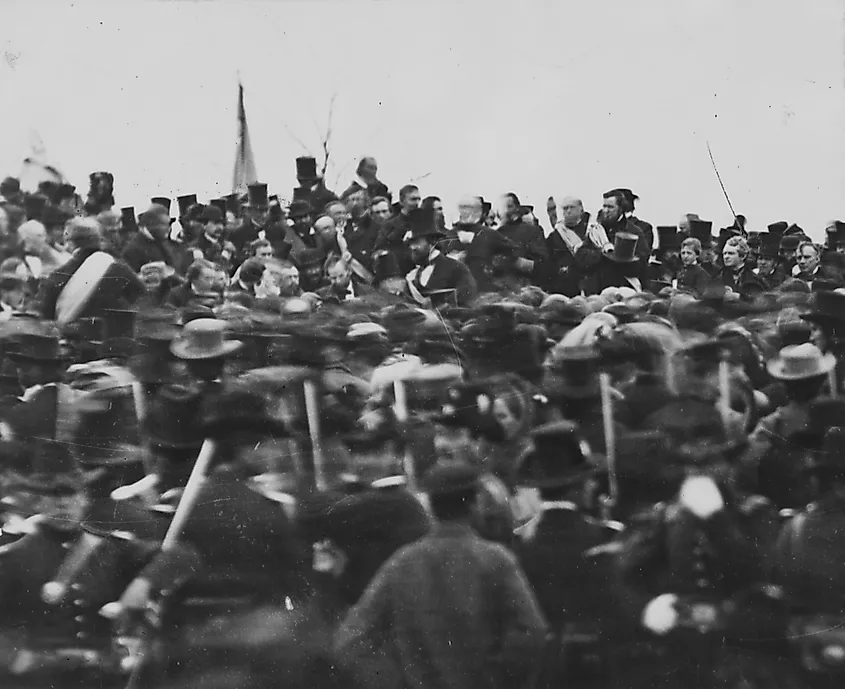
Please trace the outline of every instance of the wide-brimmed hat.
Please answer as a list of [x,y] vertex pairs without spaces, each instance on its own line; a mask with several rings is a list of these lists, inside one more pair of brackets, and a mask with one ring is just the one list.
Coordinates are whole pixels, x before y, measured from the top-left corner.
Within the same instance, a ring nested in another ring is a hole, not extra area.
[[616,263],[633,263],[639,261],[639,257],[635,253],[639,239],[636,234],[624,232],[617,232],[614,238],[614,248],[605,256]]
[[784,234],[789,225],[789,223],[785,221],[780,221],[767,225],[768,232],[779,237],[780,237]]
[[147,416],[144,421],[144,429],[152,445],[167,448],[190,448],[202,446],[203,440],[202,396],[197,389],[183,385],[164,385],[153,399]]
[[210,222],[223,223],[225,218],[225,210],[221,210],[220,206],[208,204],[208,205],[204,206],[198,218],[198,222],[205,224]]
[[243,345],[239,340],[225,340],[226,328],[226,323],[222,320],[210,318],[200,318],[187,323],[179,337],[170,346],[171,351],[177,358],[191,360],[211,359],[230,355]]
[[845,294],[835,291],[821,291],[815,293],[813,309],[810,313],[802,314],[801,317],[804,320],[822,324],[826,323],[835,324],[845,324]]
[[70,353],[62,345],[58,335],[35,333],[22,333],[16,337],[16,348],[8,354],[13,361],[34,362],[50,362],[59,363],[68,360]]
[[310,203],[306,200],[295,200],[291,202],[288,211],[288,217],[292,220],[302,217],[313,215],[313,209]]
[[560,488],[576,485],[595,473],[595,467],[589,462],[590,450],[588,445],[578,434],[576,424],[564,421],[545,424],[536,428],[530,434],[532,446],[519,460],[517,474],[519,483],[538,488]]
[[767,368],[771,376],[777,379],[786,381],[799,380],[825,375],[836,367],[836,359],[834,355],[829,353],[822,353],[820,349],[814,345],[809,343],[787,346],[782,349],[777,357],[767,362]]

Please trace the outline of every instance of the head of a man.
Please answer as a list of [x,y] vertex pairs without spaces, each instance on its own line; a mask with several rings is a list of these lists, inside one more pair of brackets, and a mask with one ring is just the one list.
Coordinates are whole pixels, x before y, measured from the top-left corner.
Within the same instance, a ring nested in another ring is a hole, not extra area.
[[205,235],[214,241],[218,241],[222,238],[225,228],[225,219],[221,210],[213,206],[208,206],[203,209],[199,222],[202,224],[202,230]]
[[65,227],[65,242],[69,251],[84,250],[99,250],[102,246],[102,229],[99,223],[95,218],[89,217],[78,217],[70,220]]
[[378,226],[382,226],[388,221],[392,214],[389,200],[384,197],[376,197],[371,201],[370,211],[370,215],[374,223]]
[[477,224],[481,221],[483,213],[483,205],[480,197],[470,195],[462,198],[458,203],[458,208],[459,222],[462,224]]
[[335,227],[345,227],[348,221],[349,216],[349,212],[345,203],[340,201],[334,201],[327,205],[325,211],[325,215],[333,221]]
[[408,245],[412,260],[415,265],[426,265],[429,261],[433,245],[430,237],[418,237],[411,240]]
[[366,190],[358,190],[348,195],[345,199],[345,205],[350,217],[357,222],[366,214],[370,204],[369,196]]
[[337,237],[337,230],[334,219],[329,216],[323,216],[318,218],[314,224],[314,229],[321,241],[330,246],[333,245]]
[[412,211],[420,207],[421,199],[419,188],[415,185],[406,185],[400,189],[400,205],[402,213],[406,215]]
[[520,201],[517,195],[512,192],[508,192],[500,197],[499,210],[499,215],[503,218],[505,222],[509,222],[521,219],[522,214]]
[[200,259],[191,264],[186,273],[186,278],[194,291],[198,293],[208,293],[214,291],[218,283],[218,267],[213,263],[204,259]]
[[722,255],[723,263],[726,268],[737,270],[744,266],[746,260],[749,253],[749,248],[745,240],[739,237],[731,237],[725,244],[723,248]]
[[583,217],[584,211],[582,201],[575,197],[569,196],[564,198],[561,205],[563,218],[562,219],[565,226],[570,229],[576,227]]
[[21,225],[18,229],[18,237],[20,245],[26,254],[38,255],[46,248],[48,235],[45,226],[37,220],[29,220]]
[[601,214],[601,219],[603,223],[610,225],[618,223],[623,216],[625,211],[626,202],[624,196],[621,192],[615,190],[604,195],[603,200]]
[[799,269],[804,276],[812,276],[819,266],[821,258],[819,249],[816,245],[809,241],[802,241],[799,245],[796,254],[796,259]]
[[359,163],[357,170],[358,176],[364,181],[371,183],[377,179],[378,167],[376,159],[372,157],[363,157]]
[[351,280],[352,272],[347,262],[339,258],[333,257],[326,262],[326,269],[327,277],[333,291],[338,294],[343,294],[348,290]]
[[264,280],[268,282],[275,288],[273,291],[278,290],[277,295],[284,297],[292,297],[300,295],[300,277],[299,270],[292,263],[286,262],[272,261],[267,264]]
[[693,266],[699,262],[702,250],[701,242],[696,238],[687,238],[682,243],[680,253],[680,257],[681,261],[684,266]]
[[266,263],[266,262],[274,257],[274,253],[272,245],[267,239],[258,239],[253,242],[250,247],[252,256]]
[[161,241],[167,238],[171,230],[170,217],[169,211],[163,206],[156,204],[152,204],[148,210],[140,214],[138,219],[140,227],[144,228],[155,239]]

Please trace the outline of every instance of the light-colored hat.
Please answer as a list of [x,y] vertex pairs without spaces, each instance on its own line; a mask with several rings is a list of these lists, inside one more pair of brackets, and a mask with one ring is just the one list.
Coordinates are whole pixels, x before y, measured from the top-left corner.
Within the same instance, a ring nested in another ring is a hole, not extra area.
[[201,318],[192,321],[185,325],[180,337],[171,344],[171,352],[180,359],[194,360],[209,359],[226,356],[236,351],[242,346],[242,342],[235,340],[225,340],[225,333],[226,325],[224,321],[210,318]]
[[800,380],[825,375],[836,367],[836,360],[833,354],[823,354],[819,348],[809,342],[804,344],[787,346],[782,349],[777,357],[768,362],[767,367],[771,376],[779,380]]

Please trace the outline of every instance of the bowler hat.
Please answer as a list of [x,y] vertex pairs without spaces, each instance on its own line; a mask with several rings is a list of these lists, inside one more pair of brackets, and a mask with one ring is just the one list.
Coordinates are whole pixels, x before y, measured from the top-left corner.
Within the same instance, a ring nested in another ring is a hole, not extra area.
[[579,437],[576,424],[566,421],[547,423],[536,428],[530,434],[533,446],[520,458],[517,473],[519,483],[542,489],[560,488],[576,485],[595,473],[595,467],[590,464],[589,459],[590,450],[586,442]]
[[268,185],[265,183],[256,183],[258,182],[248,185],[248,200],[245,205],[250,208],[261,209],[266,209],[269,207],[268,198]]
[[298,157],[296,160],[296,174],[297,180],[306,182],[315,181],[319,178],[317,171],[317,162],[315,158],[311,157]]
[[224,215],[225,211],[223,211],[216,205],[208,205],[203,207],[202,211],[198,218],[199,222],[204,224],[209,222],[222,223],[224,220]]
[[802,241],[802,237],[798,235],[793,234],[789,235],[783,235],[779,242],[779,246],[781,250],[796,250],[801,242]]
[[823,353],[815,345],[808,343],[788,346],[782,349],[777,357],[767,362],[767,369],[773,378],[784,381],[799,380],[825,375],[836,367],[836,359],[834,355],[829,353]]
[[711,247],[713,242],[712,229],[712,221],[707,221],[699,219],[693,219],[689,221],[689,231],[690,237],[695,238],[699,240],[703,248],[707,248]]
[[171,352],[180,359],[191,360],[209,359],[227,356],[239,349],[242,345],[241,341],[225,339],[226,324],[221,320],[210,318],[200,318],[187,323],[184,327],[180,337],[171,344]]
[[288,212],[289,219],[295,219],[311,215],[313,212],[311,205],[307,200],[294,200],[290,205]]
[[166,209],[169,214],[171,212],[172,200],[167,197],[151,197],[151,204],[162,206]]
[[477,468],[463,462],[439,462],[427,472],[423,479],[424,490],[431,496],[457,495],[465,493],[472,493],[478,490],[481,473]]
[[171,448],[187,448],[198,447],[203,444],[202,411],[202,395],[196,390],[184,385],[167,385],[162,387],[154,398],[144,422],[144,429],[151,442],[155,446]]
[[198,199],[196,194],[190,194],[177,197],[177,202],[179,210],[179,218],[185,218],[188,214],[188,212],[191,207],[197,205]]
[[606,256],[611,260],[617,263],[631,263],[639,261],[639,257],[635,253],[639,238],[636,234],[624,232],[617,232],[614,238],[614,246],[611,252]]

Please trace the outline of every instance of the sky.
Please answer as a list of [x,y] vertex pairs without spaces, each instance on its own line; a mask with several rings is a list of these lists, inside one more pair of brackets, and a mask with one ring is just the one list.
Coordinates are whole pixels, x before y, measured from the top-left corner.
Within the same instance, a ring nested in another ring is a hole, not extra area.
[[708,142],[736,213],[745,213],[753,230],[780,219],[796,222],[818,239],[829,219],[845,219],[845,7],[840,0],[717,0],[489,1],[331,0],[260,2],[35,2],[5,0],[0,25],[0,97],[5,107],[0,145],[0,174],[18,174],[33,129],[39,133],[50,157],[83,194],[94,169],[113,172],[117,205],[145,206],[151,196],[196,193],[202,200],[230,193],[237,132],[237,84],[240,77],[259,178],[283,198],[291,199],[297,155],[312,154],[320,159],[333,99],[328,185],[339,192],[351,182],[358,157],[371,154],[378,159],[381,177],[394,190],[415,180],[424,195],[439,195],[452,216],[458,199],[469,192],[491,199],[510,190],[542,210],[549,196],[578,195],[593,213],[607,188],[630,187],[641,197],[637,215],[657,225],[674,224],[684,212],[695,212],[721,228],[733,220],[707,153]]

